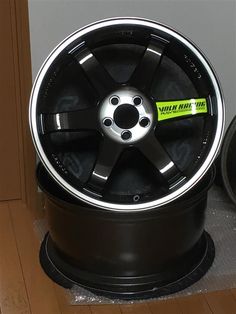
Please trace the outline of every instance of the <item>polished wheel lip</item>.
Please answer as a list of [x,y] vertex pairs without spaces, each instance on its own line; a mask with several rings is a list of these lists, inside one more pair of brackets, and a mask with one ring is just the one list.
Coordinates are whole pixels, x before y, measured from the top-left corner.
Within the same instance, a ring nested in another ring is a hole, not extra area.
[[[30,97],[29,120],[30,128],[33,141],[38,155],[43,164],[52,177],[68,192],[77,198],[89,204],[106,210],[127,212],[132,211],[143,211],[153,209],[159,206],[162,206],[176,199],[191,189],[205,174],[213,162],[219,151],[223,136],[225,116],[223,95],[216,75],[210,64],[202,54],[202,52],[187,38],[165,25],[146,19],[130,17],[124,17],[122,18],[117,18],[107,19],[90,24],[78,30],[70,35],[59,44],[50,54],[43,64],[35,80]],[[38,94],[44,77],[53,61],[67,46],[80,37],[95,30],[110,26],[121,25],[137,25],[157,29],[175,38],[181,42],[194,53],[207,71],[209,76],[212,81],[216,95],[218,107],[218,117],[215,137],[209,153],[207,157],[197,172],[182,186],[177,190],[157,200],[138,204],[117,204],[96,199],[84,194],[76,189],[61,177],[52,166],[44,151],[40,141],[37,129],[37,118],[36,113]]]

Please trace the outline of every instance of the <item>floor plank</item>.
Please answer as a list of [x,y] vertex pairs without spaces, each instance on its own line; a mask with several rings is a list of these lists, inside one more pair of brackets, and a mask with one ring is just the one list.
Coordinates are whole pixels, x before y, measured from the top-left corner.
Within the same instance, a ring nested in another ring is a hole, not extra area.
[[90,305],[91,313],[94,314],[121,314],[121,311],[119,305],[92,305],[91,307]]
[[229,290],[224,290],[226,291],[217,291],[205,294],[204,296],[206,299],[208,303],[210,308],[214,314],[235,314],[236,312],[236,301],[234,297],[230,292]]
[[27,314],[31,313],[29,303],[22,271],[15,240],[14,232],[11,223],[8,203],[1,203],[0,206],[0,305],[2,314]]
[[57,299],[54,288],[54,284],[44,273],[39,263],[38,253],[39,251],[39,241],[36,237],[33,227],[30,211],[19,201],[9,202],[12,221],[15,232],[18,249],[27,290],[28,292],[32,314],[62,314]]
[[178,298],[177,301],[181,310],[181,313],[184,314],[212,314],[212,312],[204,296],[199,294],[200,295],[193,295],[191,296]]
[[175,299],[169,299],[167,300],[155,301],[147,303],[150,309],[152,314],[182,314],[182,313],[178,304]]
[[135,303],[137,304],[133,304],[121,305],[120,308],[122,313],[125,314],[151,314],[151,313],[150,309],[146,303]]

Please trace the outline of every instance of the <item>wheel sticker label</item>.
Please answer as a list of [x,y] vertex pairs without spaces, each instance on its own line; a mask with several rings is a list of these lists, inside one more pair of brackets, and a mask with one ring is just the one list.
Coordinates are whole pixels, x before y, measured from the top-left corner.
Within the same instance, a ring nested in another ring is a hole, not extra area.
[[189,116],[208,112],[207,103],[207,102],[206,98],[197,98],[195,99],[189,99],[174,101],[164,101],[156,102],[157,109],[158,113],[158,121],[160,121],[189,115]]

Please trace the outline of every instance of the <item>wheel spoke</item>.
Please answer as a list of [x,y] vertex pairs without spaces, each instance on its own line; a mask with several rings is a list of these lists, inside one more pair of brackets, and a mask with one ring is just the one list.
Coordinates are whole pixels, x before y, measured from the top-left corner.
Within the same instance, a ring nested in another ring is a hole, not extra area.
[[82,49],[77,52],[72,53],[72,54],[76,59],[79,65],[81,66],[85,73],[88,79],[99,95],[101,99],[105,97],[108,93],[117,88],[117,84],[110,75],[100,62],[98,61],[92,52],[88,47],[83,47]]
[[98,120],[97,107],[93,107],[91,108],[75,111],[58,113],[42,114],[41,115],[42,133],[45,134],[53,132],[62,131],[67,131],[86,130],[90,129],[90,130],[98,128]]
[[151,132],[144,140],[137,144],[137,146],[139,149],[144,155],[155,167],[168,183],[169,184],[169,188],[171,188],[178,182],[182,181],[184,178],[180,171],[171,159],[167,152],[165,150],[156,138],[154,132]]
[[115,166],[122,151],[122,145],[111,140],[105,137],[100,147],[100,148],[96,162],[92,173],[87,183],[86,189],[95,193],[99,193],[100,194],[103,190],[107,181],[109,178],[113,169]]
[[153,79],[161,60],[165,46],[164,43],[151,41],[147,47],[140,61],[130,79],[129,84],[145,92],[147,92],[150,90]]

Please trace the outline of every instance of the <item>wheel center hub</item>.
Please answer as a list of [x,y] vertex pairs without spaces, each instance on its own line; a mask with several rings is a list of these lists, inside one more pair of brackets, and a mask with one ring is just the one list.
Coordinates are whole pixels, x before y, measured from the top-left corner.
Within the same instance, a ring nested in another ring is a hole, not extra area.
[[118,106],[115,111],[114,114],[114,121],[118,127],[125,129],[129,129],[133,127],[138,123],[139,119],[139,113],[135,106],[128,104],[123,104],[119,106]]
[[153,126],[156,113],[154,106],[152,107],[150,100],[143,94],[136,89],[131,87],[122,87],[122,88],[108,95],[103,101],[100,107],[99,118],[104,134],[119,142],[124,143],[126,142],[130,144],[139,140],[145,136]]

